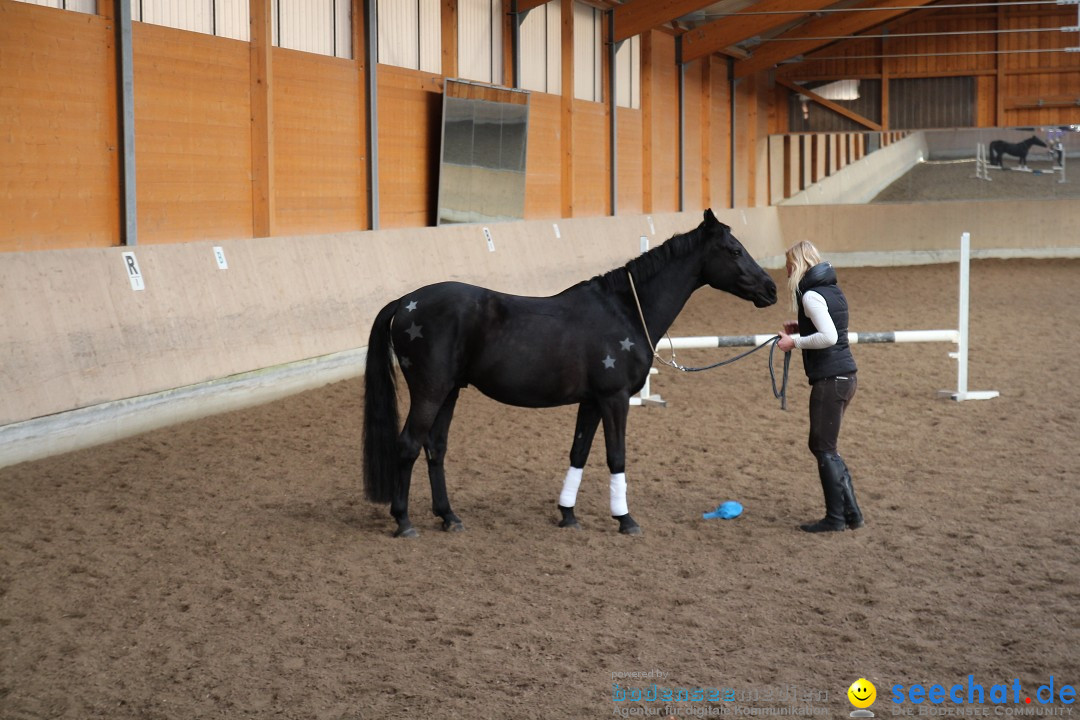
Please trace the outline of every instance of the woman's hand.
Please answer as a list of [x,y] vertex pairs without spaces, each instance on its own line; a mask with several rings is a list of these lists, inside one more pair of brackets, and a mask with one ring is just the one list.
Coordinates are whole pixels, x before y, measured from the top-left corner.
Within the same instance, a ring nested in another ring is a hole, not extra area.
[[779,339],[777,342],[777,347],[784,352],[789,352],[795,348],[795,340],[785,331],[781,331],[779,334]]
[[796,334],[798,331],[798,321],[787,321],[783,323],[783,330],[787,335]]

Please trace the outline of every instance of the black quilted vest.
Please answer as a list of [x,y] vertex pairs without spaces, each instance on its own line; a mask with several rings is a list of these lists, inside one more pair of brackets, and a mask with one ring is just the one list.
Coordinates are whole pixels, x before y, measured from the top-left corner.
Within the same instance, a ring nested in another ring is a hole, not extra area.
[[833,376],[854,374],[857,369],[848,341],[848,305],[845,296],[838,286],[836,272],[831,263],[823,262],[809,269],[798,285],[798,313],[799,333],[803,337],[817,333],[817,329],[803,310],[802,297],[805,292],[812,290],[823,296],[838,334],[837,342],[831,347],[813,350],[803,349],[802,354],[804,368],[810,383]]

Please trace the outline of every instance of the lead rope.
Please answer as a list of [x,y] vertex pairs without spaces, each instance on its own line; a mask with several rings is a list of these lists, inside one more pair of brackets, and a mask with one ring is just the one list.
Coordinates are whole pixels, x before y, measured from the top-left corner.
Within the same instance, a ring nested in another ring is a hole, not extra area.
[[764,342],[751,349],[731,358],[701,367],[686,367],[676,361],[675,349],[668,333],[664,336],[668,341],[671,351],[671,360],[661,357],[651,339],[644,317],[632,274],[627,270],[632,292],[647,342],[654,358],[661,363],[681,372],[700,372],[731,364],[748,356],[768,345],[770,346],[769,359],[769,367],[772,390],[774,398],[781,400],[781,410],[787,410],[787,391],[791,353],[786,350],[784,354],[783,373],[781,385],[777,388],[774,364],[774,355],[780,335],[773,336]]

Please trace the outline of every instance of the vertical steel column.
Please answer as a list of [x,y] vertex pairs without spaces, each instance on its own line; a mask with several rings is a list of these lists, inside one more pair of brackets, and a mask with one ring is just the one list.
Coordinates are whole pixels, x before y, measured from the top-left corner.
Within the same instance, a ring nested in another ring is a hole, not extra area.
[[371,229],[375,230],[380,228],[379,177],[378,148],[377,85],[378,39],[377,16],[377,0],[364,0],[365,17],[367,69],[367,78],[368,184],[369,205]]
[[680,62],[678,66],[678,163],[679,184],[678,189],[679,202],[678,206],[680,212],[685,211],[685,64]]
[[521,89],[520,35],[521,23],[521,15],[518,9],[518,0],[511,0],[512,28],[511,38],[512,66],[513,75],[510,86],[516,89]]
[[737,146],[735,129],[736,125],[736,102],[735,87],[736,81],[734,71],[734,58],[728,56],[727,60],[728,70],[729,114],[729,134],[730,146],[729,169],[730,176],[729,181],[729,206],[734,209],[736,202],[736,150]]
[[617,49],[615,41],[615,14],[613,8],[608,10],[608,48],[609,64],[608,68],[609,86],[609,116],[610,169],[609,184],[611,216],[617,215],[617,159],[618,155],[617,146],[617,108],[616,85],[616,55]]
[[113,7],[116,55],[117,89],[117,109],[120,197],[120,244],[132,246],[137,244],[136,183],[134,122],[133,65],[131,9],[129,0],[114,0]]

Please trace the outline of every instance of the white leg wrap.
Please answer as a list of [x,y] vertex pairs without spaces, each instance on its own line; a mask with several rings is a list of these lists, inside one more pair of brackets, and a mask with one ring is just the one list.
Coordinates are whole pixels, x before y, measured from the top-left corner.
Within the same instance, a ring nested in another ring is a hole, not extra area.
[[576,503],[576,498],[579,486],[582,478],[583,468],[578,468],[570,467],[565,478],[562,490],[559,499],[559,505],[565,507],[574,507]]
[[626,481],[624,473],[617,473],[610,476],[610,498],[611,514],[616,517],[628,514],[628,508],[626,498]]

